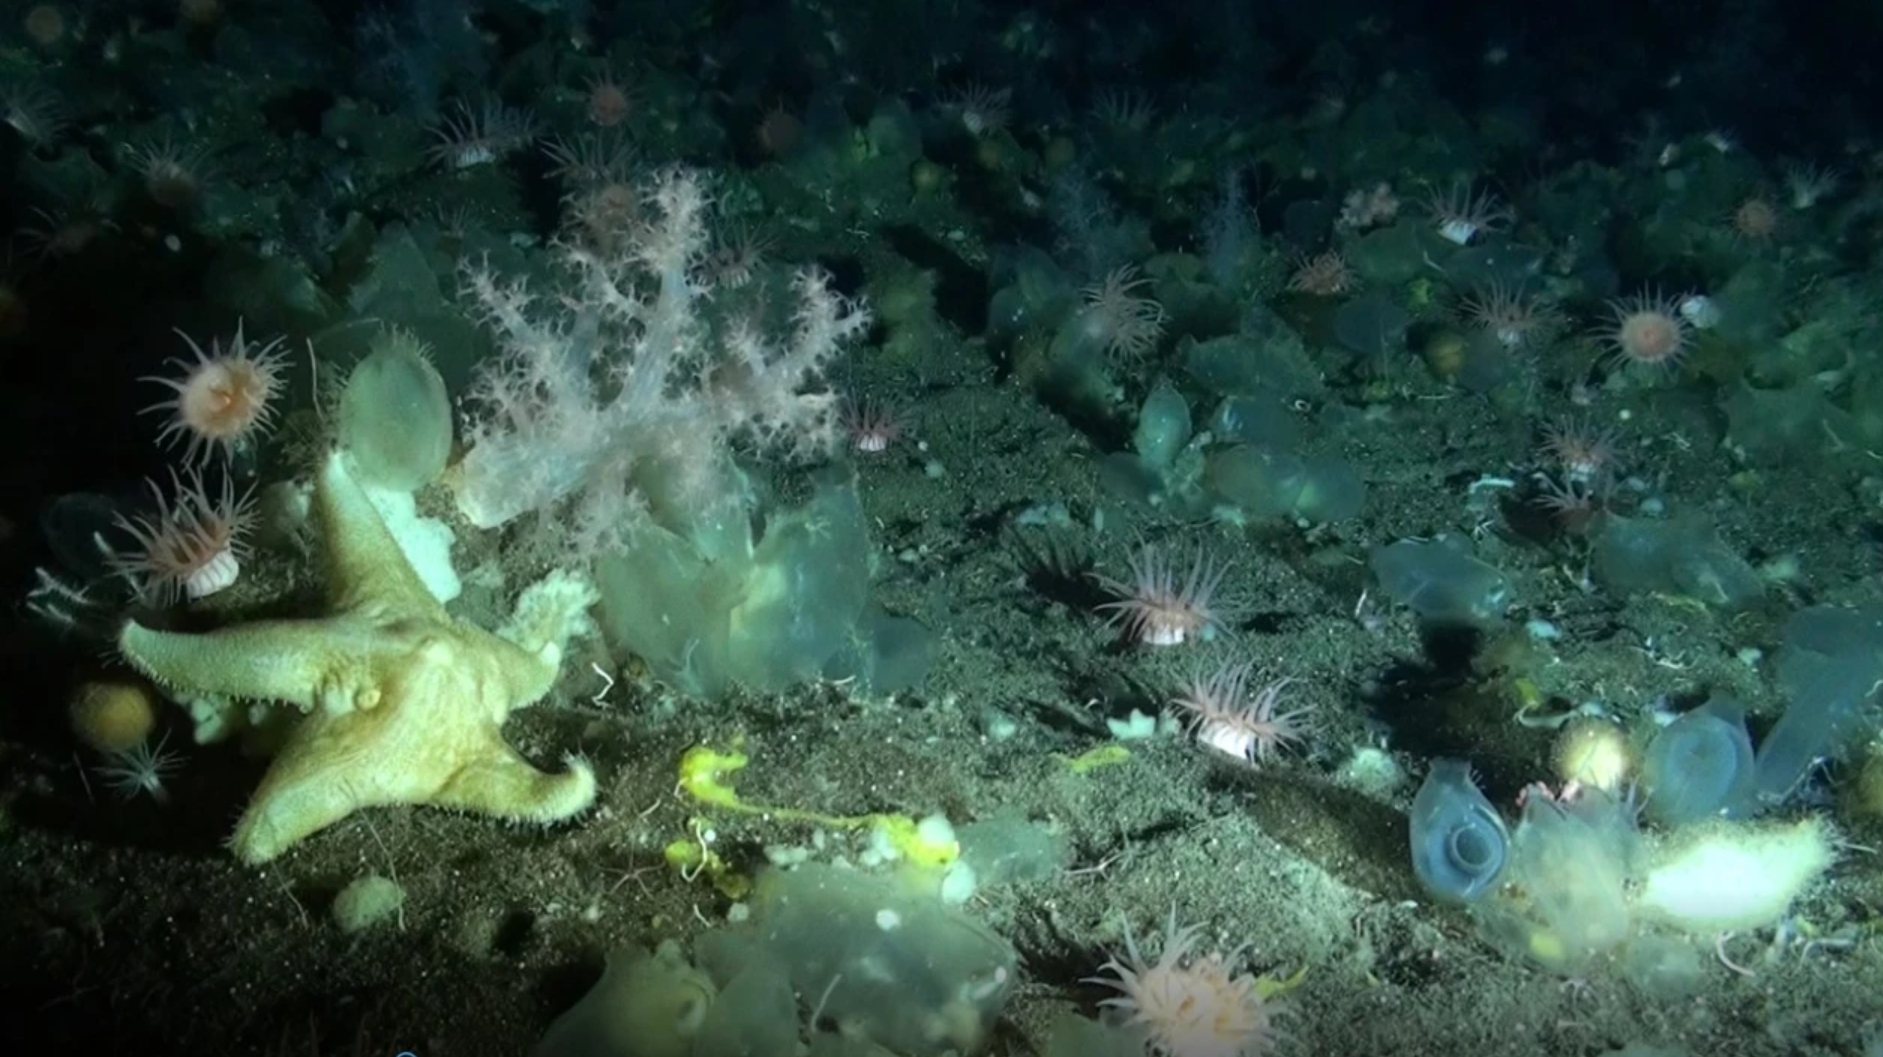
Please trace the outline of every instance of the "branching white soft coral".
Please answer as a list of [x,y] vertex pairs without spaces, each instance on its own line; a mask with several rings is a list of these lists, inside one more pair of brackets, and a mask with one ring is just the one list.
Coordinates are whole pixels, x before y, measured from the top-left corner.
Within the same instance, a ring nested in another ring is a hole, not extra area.
[[836,430],[835,397],[821,384],[825,365],[869,325],[868,311],[832,290],[827,275],[817,269],[800,270],[792,284],[796,306],[790,333],[780,341],[751,320],[710,327],[701,310],[710,292],[699,265],[709,245],[707,195],[699,174],[673,169],[655,177],[645,198],[646,215],[608,255],[575,244],[560,247],[572,278],[552,306],[517,282],[504,283],[484,269],[467,276],[467,293],[499,340],[500,355],[482,369],[471,395],[476,409],[467,430],[471,446],[456,470],[457,503],[468,521],[486,529],[573,499],[573,520],[582,536],[621,524],[646,504],[700,506],[721,500],[733,445],[800,456],[826,450]]

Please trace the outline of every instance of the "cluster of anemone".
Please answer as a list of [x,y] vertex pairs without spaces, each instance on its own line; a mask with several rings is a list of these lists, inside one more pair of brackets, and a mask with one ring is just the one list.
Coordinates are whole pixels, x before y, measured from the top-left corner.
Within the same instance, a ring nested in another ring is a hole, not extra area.
[[1608,504],[1614,483],[1614,466],[1619,447],[1618,434],[1613,430],[1575,419],[1566,419],[1550,424],[1545,430],[1541,452],[1550,466],[1536,474],[1540,489],[1534,501],[1551,512],[1565,531],[1578,535],[1588,530]]
[[[285,354],[280,340],[252,344],[239,326],[228,344],[213,339],[207,349],[179,331],[194,358],[171,360],[178,374],[148,378],[170,389],[170,396],[147,409],[169,416],[159,435],[160,443],[181,444],[185,471],[172,473],[168,493],[155,482],[148,483],[154,499],[150,512],[117,519],[128,544],[114,553],[113,565],[145,604],[164,605],[207,597],[235,583],[245,552],[245,535],[253,520],[251,492],[236,493],[228,464],[271,427],[285,380]],[[213,488],[205,483],[204,467],[220,462],[220,486]]]
[[[1097,576],[1098,584],[1115,597],[1097,607],[1128,643],[1156,649],[1212,640],[1222,634],[1233,607],[1221,590],[1231,566],[1199,551],[1181,566],[1166,550],[1149,543],[1139,546],[1131,555],[1129,579]],[[1170,705],[1187,716],[1187,731],[1199,745],[1251,762],[1266,762],[1305,739],[1310,708],[1282,708],[1282,691],[1291,681],[1286,678],[1264,683],[1254,677],[1254,662],[1228,658],[1211,667],[1198,666]]]
[[[1677,364],[1692,345],[1693,333],[1712,324],[1716,310],[1707,298],[1697,295],[1667,296],[1656,291],[1609,301],[1609,316],[1597,333],[1614,364],[1664,370]],[[1562,322],[1553,307],[1541,298],[1525,294],[1521,288],[1494,282],[1464,297],[1458,309],[1463,321],[1512,351],[1541,344]],[[1458,245],[1470,245],[1482,235],[1507,228],[1515,219],[1512,210],[1489,192],[1475,192],[1468,183],[1430,192],[1425,207],[1430,222],[1441,237]],[[1774,236],[1779,222],[1775,207],[1761,196],[1743,202],[1729,219],[1730,227],[1740,241],[1763,242]],[[1330,266],[1316,258],[1316,268],[1301,267],[1289,288],[1331,293],[1344,292],[1344,284],[1335,285],[1320,276]],[[1823,195],[1836,187],[1834,176],[1812,173],[1818,181],[1805,188],[1804,193]]]

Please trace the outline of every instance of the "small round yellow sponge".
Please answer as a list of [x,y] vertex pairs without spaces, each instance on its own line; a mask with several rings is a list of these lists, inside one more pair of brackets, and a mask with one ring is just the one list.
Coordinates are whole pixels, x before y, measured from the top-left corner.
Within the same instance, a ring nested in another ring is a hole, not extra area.
[[1553,761],[1558,781],[1574,782],[1611,793],[1621,788],[1634,766],[1627,735],[1621,726],[1608,720],[1578,715],[1566,724],[1554,744]]
[[144,680],[131,676],[111,675],[88,679],[75,688],[69,700],[69,714],[74,734],[84,744],[100,752],[109,754],[129,751],[145,741],[155,726],[157,709],[154,691]]

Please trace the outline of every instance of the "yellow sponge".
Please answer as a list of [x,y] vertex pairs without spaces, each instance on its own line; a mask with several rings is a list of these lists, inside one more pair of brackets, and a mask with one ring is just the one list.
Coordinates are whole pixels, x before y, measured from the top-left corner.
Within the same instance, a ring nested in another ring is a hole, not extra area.
[[83,744],[106,754],[126,752],[143,743],[151,733],[156,721],[156,696],[146,681],[127,675],[112,675],[88,679],[75,688],[69,700],[69,716],[74,734]]
[[1696,828],[1691,834],[1676,838],[1676,846],[1651,869],[1637,901],[1646,916],[1694,933],[1711,934],[1770,926],[1785,916],[1796,897],[1834,861],[1831,829],[1820,819],[1812,815],[1794,823],[1721,823]]

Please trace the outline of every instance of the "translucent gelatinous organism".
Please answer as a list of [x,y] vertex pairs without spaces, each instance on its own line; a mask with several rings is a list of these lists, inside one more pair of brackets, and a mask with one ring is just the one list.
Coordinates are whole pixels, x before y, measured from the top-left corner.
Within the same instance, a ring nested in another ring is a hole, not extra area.
[[412,492],[437,478],[448,460],[453,439],[452,406],[444,384],[425,345],[405,331],[390,329],[379,332],[372,340],[371,351],[350,373],[339,404],[339,443],[351,454],[356,477],[367,483],[399,492]]
[[1788,701],[1786,710],[1760,744],[1754,762],[1753,795],[1762,808],[1777,805],[1791,796],[1819,761],[1844,751],[1865,726],[1864,717],[1883,682],[1883,607],[1869,606],[1850,609],[1819,605],[1799,611],[1786,623],[1785,646],[1778,658],[1779,681]]
[[1204,481],[1214,494],[1255,518],[1283,517],[1321,524],[1349,519],[1361,513],[1366,488],[1354,465],[1338,457],[1306,458],[1287,452],[1250,445],[1237,445],[1213,451],[1205,464]]
[[1193,426],[1189,407],[1183,396],[1166,381],[1158,384],[1142,404],[1133,440],[1135,449],[1145,465],[1160,471],[1168,469],[1191,437]]
[[1634,934],[1626,890],[1638,845],[1632,805],[1599,789],[1589,788],[1559,798],[1534,788],[1525,801],[1522,818],[1511,837],[1507,867],[1495,891],[1472,908],[1482,936],[1497,947],[1548,970],[1572,975],[1584,972],[1592,961],[1608,956]]
[[1642,759],[1642,786],[1646,795],[1644,811],[1653,821],[1666,825],[1679,825],[1711,816],[1736,814],[1747,810],[1753,784],[1753,753],[1740,704],[1731,698],[1718,697],[1674,720],[1651,739]]
[[1336,311],[1333,322],[1333,332],[1338,344],[1363,356],[1386,358],[1403,348],[1406,330],[1411,320],[1410,316],[1384,295],[1372,293],[1362,295],[1344,304]]
[[1465,553],[1461,545],[1443,539],[1431,541],[1405,540],[1374,549],[1368,561],[1383,591],[1393,599],[1412,608],[1422,620],[1435,625],[1482,627],[1497,623],[1511,602],[1510,582],[1500,570]]
[[1675,514],[1664,520],[1607,516],[1594,540],[1591,569],[1597,581],[1612,591],[1631,594],[1656,592],[1689,598],[1722,610],[1741,610],[1757,603],[1765,595],[1766,583],[1746,560],[1724,543],[1714,526],[1703,516],[1690,512]]
[[1467,763],[1458,759],[1435,760],[1413,803],[1410,821],[1412,862],[1416,876],[1433,899],[1466,904],[1479,898],[1493,885],[1504,868],[1510,839],[1505,822],[1474,784]]

